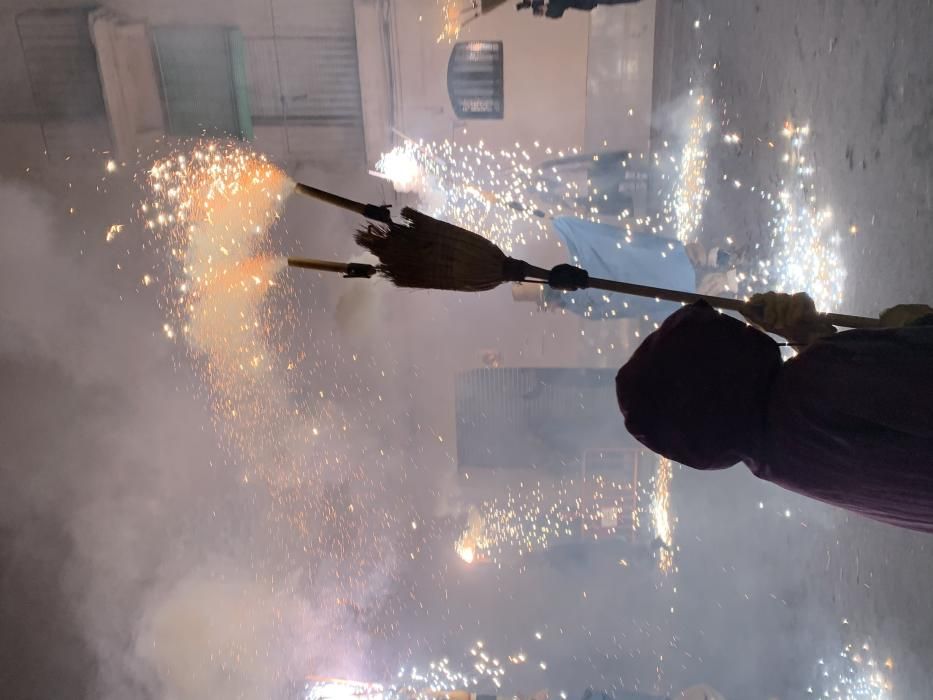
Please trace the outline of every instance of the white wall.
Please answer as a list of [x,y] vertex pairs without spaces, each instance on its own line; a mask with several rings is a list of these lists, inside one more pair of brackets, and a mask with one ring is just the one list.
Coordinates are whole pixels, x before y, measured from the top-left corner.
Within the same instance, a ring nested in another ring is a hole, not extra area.
[[398,55],[398,76],[401,96],[399,128],[410,137],[438,140],[455,136],[460,140],[483,141],[492,149],[512,147],[517,140],[528,143],[536,140],[556,148],[581,147],[584,138],[587,53],[589,22],[587,13],[569,13],[560,21],[534,17],[527,11],[517,13],[513,4],[508,3],[464,26],[458,40],[501,40],[504,44],[505,117],[501,120],[471,120],[460,123],[453,112],[447,92],[447,66],[453,43],[437,40],[441,26],[439,5],[433,0],[407,0],[392,4]]

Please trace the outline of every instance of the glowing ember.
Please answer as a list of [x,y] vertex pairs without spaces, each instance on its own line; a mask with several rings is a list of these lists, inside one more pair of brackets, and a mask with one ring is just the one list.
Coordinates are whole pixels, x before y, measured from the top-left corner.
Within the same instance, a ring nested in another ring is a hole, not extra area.
[[394,148],[380,158],[376,165],[377,172],[382,174],[392,182],[397,192],[414,192],[424,189],[424,173],[411,146],[412,142],[406,142],[404,146]]
[[455,0],[436,0],[441,7],[442,17],[442,28],[440,33],[437,38],[437,43],[444,41],[452,42],[458,38],[460,34],[461,25],[460,20],[460,4]]
[[124,224],[112,224],[108,229],[105,235],[106,242],[111,242],[122,232],[124,228]]
[[475,557],[475,549],[468,545],[460,545],[458,542],[457,548],[457,552],[459,556],[463,559],[463,561],[469,564],[473,562]]
[[468,519],[468,526],[455,545],[455,549],[459,557],[468,564],[473,563],[477,558],[478,551],[488,550],[490,545],[484,534],[485,524],[482,515],[476,510],[471,508]]

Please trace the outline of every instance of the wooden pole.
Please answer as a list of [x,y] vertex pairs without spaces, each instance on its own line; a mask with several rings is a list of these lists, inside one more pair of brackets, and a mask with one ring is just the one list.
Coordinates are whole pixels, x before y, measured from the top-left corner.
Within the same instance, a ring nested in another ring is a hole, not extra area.
[[363,263],[347,263],[307,258],[298,258],[288,257],[287,262],[289,267],[318,270],[323,271],[340,273],[349,278],[369,278],[376,274],[377,270],[375,266]]
[[[588,278],[588,288],[596,289],[642,297],[687,304],[703,300],[715,308],[733,311],[743,314],[750,311],[748,304],[741,300],[732,298],[713,296],[592,277]],[[821,313],[820,317],[830,325],[849,328],[877,328],[881,326],[880,319],[837,313]],[[547,284],[549,270],[529,265],[529,280]]]
[[[694,303],[701,300],[705,301],[715,308],[729,310],[743,313],[749,310],[747,303],[741,300],[732,298],[712,296],[628,283],[591,277],[588,285],[592,288],[682,303]],[[880,328],[880,319],[875,318],[835,313],[820,313],[821,318],[834,326],[853,328]]]
[[388,206],[361,203],[311,186],[303,183],[296,183],[294,190],[299,193],[359,214],[367,218],[388,224],[392,223]]

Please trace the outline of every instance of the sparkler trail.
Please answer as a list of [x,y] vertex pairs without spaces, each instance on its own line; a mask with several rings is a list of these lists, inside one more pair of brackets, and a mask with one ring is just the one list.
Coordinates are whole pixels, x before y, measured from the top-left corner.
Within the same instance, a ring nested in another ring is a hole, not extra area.
[[677,239],[686,244],[695,241],[702,224],[704,207],[710,193],[706,183],[706,171],[708,162],[706,140],[712,128],[712,123],[708,118],[705,95],[691,97],[687,136],[676,169],[677,177],[673,189],[665,199],[663,206],[665,220],[673,222]]
[[830,208],[820,208],[813,192],[812,178],[814,171],[807,149],[810,131],[808,126],[797,126],[787,123],[782,133],[788,144],[788,152],[782,157],[790,172],[774,205],[777,213],[773,221],[773,246],[777,252],[771,260],[765,263],[768,278],[773,282],[776,291],[794,292],[804,290],[813,298],[818,309],[836,309],[842,304],[846,274],[840,251],[841,240],[834,225]]
[[670,510],[670,485],[672,477],[673,466],[671,460],[660,457],[657,471],[653,478],[653,492],[651,498],[650,510],[654,535],[660,540],[663,545],[658,553],[658,567],[664,573],[669,573],[674,570],[673,533],[674,520]]
[[[712,127],[707,117],[706,100],[702,95],[692,100],[688,139],[678,159],[671,157],[674,167],[674,185],[665,198],[660,215],[645,212],[637,216],[631,199],[646,171],[645,161],[631,154],[619,152],[583,155],[575,147],[565,152],[534,142],[529,148],[515,142],[513,150],[490,151],[484,143],[426,142],[407,139],[380,158],[373,173],[392,181],[396,191],[416,194],[425,213],[479,233],[510,253],[514,247],[551,238],[549,218],[565,215],[615,225],[629,233],[635,230],[663,235],[672,227],[681,241],[688,242],[695,240],[702,223],[704,205],[708,197],[706,138]],[[660,171],[663,165],[657,153],[652,167]]]
[[[516,492],[510,490],[504,498],[484,501],[479,507],[470,510],[466,527],[455,544],[456,553],[466,563],[507,564],[529,554],[546,550],[565,542],[588,542],[622,540],[633,542],[655,540],[660,544],[660,551],[655,554],[659,569],[666,574],[673,570],[673,521],[670,512],[669,490],[671,475],[671,462],[664,460],[651,481],[650,510],[653,534],[641,532],[641,503],[647,500],[632,483],[598,474],[583,480],[560,480],[552,483],[522,484]],[[619,563],[628,566],[628,558]]]
[[[421,201],[421,207],[430,215],[478,232],[509,252],[516,243],[526,243],[526,234],[547,238],[548,224],[533,213],[543,207],[543,200],[538,196],[549,192],[543,180],[543,172],[532,169],[528,152],[490,152],[481,141],[478,145],[459,145],[446,141],[439,143],[423,143],[407,140],[383,156],[377,164],[377,170],[391,181],[399,192],[415,192]],[[553,214],[556,208],[550,207],[548,213]]]
[[[535,142],[529,149],[516,142],[513,150],[490,151],[481,140],[476,144],[459,144],[448,141],[428,143],[406,139],[377,162],[377,174],[392,181],[396,191],[416,193],[420,200],[420,208],[432,216],[480,233],[507,251],[533,240],[550,239],[550,217],[571,216],[621,225],[630,230],[634,225],[657,231],[660,224],[649,217],[636,218],[626,209],[617,212],[608,207],[609,195],[593,184],[588,168],[613,168],[610,156],[595,154],[584,157],[576,147],[564,152]],[[613,154],[620,172],[628,167],[627,154]]]
[[[180,334],[208,391],[218,428],[245,455],[250,466],[270,479],[275,474],[266,451],[276,449],[265,438],[280,434],[271,424],[282,419],[285,388],[280,341],[285,335],[284,321],[268,298],[276,289],[278,273],[284,268],[284,260],[270,251],[269,229],[278,217],[289,186],[287,175],[264,159],[236,145],[205,143],[197,145],[189,155],[177,154],[155,163],[147,175],[153,200],[143,205],[141,211],[165,252],[166,268],[158,273],[162,283],[162,298],[168,317],[164,330],[169,339]],[[289,289],[283,284],[278,295],[288,307]]]
[[[781,185],[778,191],[768,192],[768,188],[754,186],[746,189],[770,207],[768,252],[743,271],[736,271],[737,287],[731,284],[724,292],[746,297],[759,291],[807,292],[822,310],[839,308],[843,299],[846,272],[841,253],[841,241],[831,209],[820,205],[814,191],[814,168],[810,151],[810,127],[787,122],[781,133],[787,148],[781,159]],[[705,97],[702,93],[692,99],[686,142],[676,163],[672,189],[663,200],[662,215],[664,223],[674,226],[678,239],[685,243],[695,242],[702,231],[704,210],[711,193],[707,178],[709,137],[713,130]],[[741,143],[742,137],[736,132],[722,134],[722,142],[731,148]],[[727,187],[738,190],[744,189],[741,181],[722,175]],[[654,164],[665,180],[663,159],[655,153]],[[733,241],[729,237],[714,242],[724,247],[733,246]]]
[[890,657],[882,662],[876,661],[872,654],[870,643],[866,642],[861,645],[847,644],[837,656],[826,659],[819,659],[817,663],[819,676],[815,684],[807,688],[808,695],[826,700],[894,700],[893,687],[891,675],[895,665]]
[[[394,566],[397,547],[411,547],[412,534],[397,526],[398,503],[375,505],[376,489],[369,488],[388,458],[389,445],[376,449],[359,438],[360,431],[369,432],[369,417],[362,411],[360,427],[334,397],[367,390],[359,372],[341,372],[342,364],[328,368],[327,380],[315,376],[322,368],[314,341],[308,354],[291,343],[303,321],[293,289],[284,275],[285,258],[276,251],[270,232],[293,185],[282,170],[240,144],[201,141],[156,162],[148,172],[150,199],[139,207],[162,263],[146,277],[159,285],[166,318],[163,332],[184,349],[210,404],[215,427],[246,488],[253,483],[269,496],[271,535],[287,557],[301,557],[310,566],[323,566],[338,595],[330,607],[347,611],[353,625],[361,605],[375,604],[370,585],[380,586]],[[328,347],[329,356],[344,357]]]
[[[477,640],[461,661],[462,668],[469,666],[471,670],[457,670],[449,658],[431,661],[424,666],[401,667],[392,682],[382,683],[314,676],[308,677],[303,698],[307,700],[469,700],[470,696],[483,688],[501,689],[506,679],[508,667],[522,666],[530,662],[528,655],[525,651],[516,651],[504,657],[495,656],[482,640]],[[547,663],[543,661],[536,661],[537,671],[546,671]],[[565,700],[567,695],[561,691],[560,697]],[[535,638],[540,641],[541,635],[536,633]]]
[[[788,121],[781,132],[787,148],[781,158],[782,170],[781,189],[771,193],[759,188],[758,195],[772,210],[768,225],[769,231],[768,254],[762,256],[749,271],[738,273],[739,296],[747,297],[757,292],[772,290],[791,293],[805,291],[813,298],[818,309],[830,310],[842,307],[847,273],[841,251],[842,241],[835,224],[831,209],[820,204],[814,190],[813,178],[815,171],[809,151],[810,128],[806,125],[794,125]],[[736,142],[737,136],[726,134],[726,143]]]

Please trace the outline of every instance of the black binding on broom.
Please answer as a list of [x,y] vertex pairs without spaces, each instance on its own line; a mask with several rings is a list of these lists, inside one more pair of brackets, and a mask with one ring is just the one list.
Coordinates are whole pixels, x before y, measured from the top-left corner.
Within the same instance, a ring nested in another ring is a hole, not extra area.
[[589,275],[587,271],[569,264],[560,264],[551,269],[548,275],[547,284],[552,288],[565,291],[574,291],[590,287],[590,282]]

